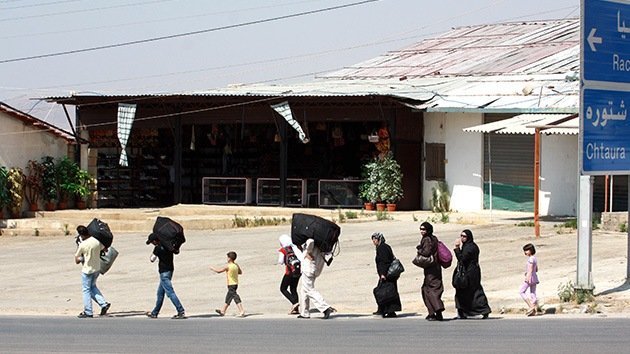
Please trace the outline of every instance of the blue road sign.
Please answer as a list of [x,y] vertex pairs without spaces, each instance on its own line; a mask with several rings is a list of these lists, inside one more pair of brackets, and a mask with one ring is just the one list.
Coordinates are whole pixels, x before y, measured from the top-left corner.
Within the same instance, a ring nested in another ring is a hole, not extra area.
[[630,108],[630,0],[582,0],[582,14],[581,33],[582,37],[581,64],[582,91],[581,95],[580,154],[582,174],[630,174],[630,119],[627,115],[626,102]]
[[583,89],[583,96],[582,115],[583,133],[582,145],[583,171],[603,171],[609,174],[620,174],[626,171],[630,171],[630,119],[626,105],[630,106],[630,92],[618,91]]
[[630,3],[617,1],[593,0],[584,0],[582,33],[583,39],[583,79],[587,81],[600,81],[624,83],[630,83]]

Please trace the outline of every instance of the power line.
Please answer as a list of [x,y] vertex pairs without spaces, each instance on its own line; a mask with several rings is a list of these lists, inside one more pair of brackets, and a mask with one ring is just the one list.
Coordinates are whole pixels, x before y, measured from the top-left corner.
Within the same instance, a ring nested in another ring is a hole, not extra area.
[[[303,0],[301,1],[291,2],[264,6],[260,6],[247,8],[206,13],[184,16],[171,17],[153,20],[128,22],[115,24],[115,27],[119,29],[123,27],[127,27],[155,23],[186,20],[196,18],[201,18],[209,16],[226,15],[237,13],[246,12],[254,10],[262,10],[313,2],[312,0]],[[84,33],[89,30],[112,29],[112,23],[101,26],[95,26],[78,28],[65,30],[29,33],[22,33],[11,35],[0,36],[0,39],[23,38],[35,37],[40,36],[72,33],[79,32]],[[74,1],[82,1],[80,0],[71,0]]]
[[[435,34],[435,32],[430,33],[426,32],[417,33],[418,30],[422,30],[433,27],[436,23],[445,22],[450,19],[446,19],[434,23],[428,24],[412,30],[403,31],[396,34],[391,34],[379,41],[367,42],[361,43],[353,46],[333,49],[290,56],[248,62],[236,64],[223,65],[198,69],[160,74],[132,77],[109,80],[96,81],[49,86],[42,87],[35,89],[42,91],[67,87],[94,85],[130,81],[137,81],[143,79],[165,77],[228,69],[264,64],[271,64],[276,62],[292,60],[293,61],[334,54],[359,48],[376,46],[388,43],[404,41]],[[340,67],[322,70],[301,74],[267,79],[251,82],[249,84],[274,82],[320,74],[340,69]],[[571,9],[573,13],[578,6],[572,6],[531,13],[523,16],[508,18],[499,22],[512,21],[526,17],[536,16]],[[489,6],[485,6],[451,17],[450,20],[466,15],[470,15],[485,9]],[[19,90],[34,90],[31,88],[13,88],[0,86],[0,89]],[[499,0],[493,3],[495,4],[502,2],[503,1]],[[405,37],[398,37],[401,35],[405,35]],[[491,24],[491,22],[485,24]]]
[[366,0],[347,4],[330,7],[287,15],[258,20],[237,24],[218,27],[203,30],[188,32],[177,34],[157,37],[120,43],[66,51],[32,56],[0,60],[0,64],[14,62],[51,57],[87,52],[99,50],[115,48],[170,39],[190,36],[200,34],[235,28],[275,21],[330,11],[361,5],[368,3],[381,1],[379,0]]
[[38,18],[54,16],[70,14],[82,13],[87,12],[93,12],[112,9],[128,7],[137,6],[162,2],[172,1],[174,0],[152,0],[154,1],[149,1],[137,3],[117,5],[105,7],[85,9],[67,11],[52,13],[33,15],[18,17],[0,18],[0,22],[4,22],[20,20]]
[[0,9],[1,10],[12,10],[16,9],[29,8],[47,6],[60,4],[65,3],[75,2],[84,1],[82,0],[61,0],[57,1],[54,1],[46,3],[32,4],[15,6],[11,7],[5,7]]

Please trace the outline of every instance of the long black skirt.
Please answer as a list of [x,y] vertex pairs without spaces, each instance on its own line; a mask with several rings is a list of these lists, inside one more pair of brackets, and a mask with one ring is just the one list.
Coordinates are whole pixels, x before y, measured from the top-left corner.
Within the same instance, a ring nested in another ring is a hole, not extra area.
[[491,309],[488,303],[487,298],[481,285],[462,289],[456,289],[455,302],[456,307],[462,314],[466,316],[485,315],[491,313]]

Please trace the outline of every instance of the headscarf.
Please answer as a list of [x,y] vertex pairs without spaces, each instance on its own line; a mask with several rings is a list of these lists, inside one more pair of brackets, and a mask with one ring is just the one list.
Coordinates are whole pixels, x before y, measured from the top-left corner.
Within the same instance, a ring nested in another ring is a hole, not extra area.
[[431,223],[424,221],[420,226],[425,228],[427,232],[427,235],[433,235],[433,227]]
[[283,234],[279,236],[279,241],[282,247],[292,246],[292,240],[290,236],[286,234]]
[[302,263],[304,260],[304,255],[302,251],[299,247],[292,243],[292,240],[290,236],[286,234],[282,234],[279,238],[280,245],[284,248],[290,246],[295,254]]
[[473,233],[468,229],[466,229],[461,232],[464,233],[467,235],[467,242],[473,242]]
[[385,243],[385,239],[383,234],[379,232],[376,232],[372,234],[371,239],[374,240],[374,239],[378,240],[379,245],[380,244]]

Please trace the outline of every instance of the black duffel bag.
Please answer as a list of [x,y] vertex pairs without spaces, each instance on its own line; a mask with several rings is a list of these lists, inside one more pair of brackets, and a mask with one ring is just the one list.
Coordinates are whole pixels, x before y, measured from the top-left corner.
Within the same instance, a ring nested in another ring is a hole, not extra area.
[[179,253],[181,245],[186,241],[183,228],[180,224],[167,217],[158,216],[153,228],[153,234],[155,234],[162,245],[168,250],[176,254]]
[[104,222],[96,218],[94,218],[87,226],[87,228],[89,235],[97,239],[100,243],[104,245],[105,248],[109,248],[112,244],[113,240],[113,235],[107,223]]
[[341,230],[337,224],[318,216],[308,214],[294,213],[292,219],[291,237],[294,245],[303,245],[309,237],[314,240],[316,246],[323,252],[332,252],[335,246],[338,242]]

